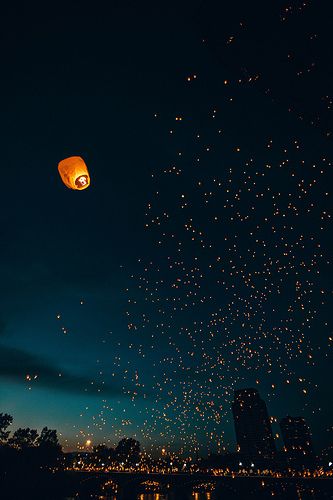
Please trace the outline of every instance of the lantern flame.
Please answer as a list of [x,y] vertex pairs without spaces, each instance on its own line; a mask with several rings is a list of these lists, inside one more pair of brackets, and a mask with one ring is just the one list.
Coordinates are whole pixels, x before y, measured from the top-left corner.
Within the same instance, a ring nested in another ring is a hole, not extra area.
[[87,166],[82,158],[78,156],[73,156],[65,159],[61,161],[58,165],[58,170],[63,182],[68,188],[76,190],[82,190],[87,188],[90,184],[90,178]]

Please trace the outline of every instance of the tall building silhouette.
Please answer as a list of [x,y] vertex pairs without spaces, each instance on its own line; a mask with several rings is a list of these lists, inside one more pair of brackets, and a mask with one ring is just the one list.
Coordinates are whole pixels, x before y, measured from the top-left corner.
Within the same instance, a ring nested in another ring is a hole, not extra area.
[[280,420],[280,426],[289,464],[295,466],[302,466],[311,465],[314,459],[314,453],[311,432],[304,418],[288,416]]
[[252,388],[248,388],[234,391],[234,400],[232,407],[238,450],[246,457],[254,459],[258,458],[267,459],[273,458],[276,450],[270,422],[265,402],[261,399],[257,390]]

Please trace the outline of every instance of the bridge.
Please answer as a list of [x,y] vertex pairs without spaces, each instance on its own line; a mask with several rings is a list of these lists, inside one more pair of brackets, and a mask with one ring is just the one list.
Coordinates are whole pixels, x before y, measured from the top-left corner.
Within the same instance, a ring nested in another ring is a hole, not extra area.
[[197,473],[193,474],[180,473],[174,474],[151,473],[103,472],[73,472],[68,473],[71,477],[77,493],[80,499],[91,498],[99,494],[101,498],[112,498],[116,495],[117,500],[136,500],[144,493],[154,493],[167,494],[169,499],[180,500],[186,500],[196,497],[195,493],[208,493],[207,498],[214,500],[222,498],[226,500],[233,499],[253,499],[280,498],[287,490],[291,498],[301,498],[298,496],[315,491],[319,493],[328,491],[333,492],[333,481],[328,479],[298,478],[275,478],[264,476],[240,476],[236,477],[228,476],[217,476]]
[[140,494],[147,493],[156,493],[174,495],[176,499],[188,498],[187,492],[197,491],[200,492],[204,491],[211,492],[216,488],[219,478],[213,475],[208,476],[201,474],[173,474],[151,473],[103,472],[73,472],[72,475],[79,481],[78,485],[79,489],[78,493],[85,496],[91,495],[93,493],[100,492],[101,496],[112,496],[112,494],[117,494],[117,500],[127,500],[137,499]]

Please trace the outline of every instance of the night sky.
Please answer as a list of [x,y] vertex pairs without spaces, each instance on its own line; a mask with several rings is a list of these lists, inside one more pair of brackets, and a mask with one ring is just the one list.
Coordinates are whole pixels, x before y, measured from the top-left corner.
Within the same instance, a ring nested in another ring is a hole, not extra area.
[[[242,1],[228,2],[187,0],[182,2],[120,1],[15,4],[1,10],[1,145],[0,376],[0,411],[14,415],[14,427],[57,428],[66,451],[83,447],[87,439],[113,445],[123,437],[135,437],[149,450],[218,451],[236,448],[231,408],[234,388],[257,387],[272,417],[304,416],[312,429],[316,451],[333,443],[331,398],[332,324],[331,212],[333,108],[332,44],[331,39],[333,13],[329,1],[279,2]],[[88,165],[92,185],[84,191],[69,190],[61,181],[57,168],[59,160],[80,154]]]

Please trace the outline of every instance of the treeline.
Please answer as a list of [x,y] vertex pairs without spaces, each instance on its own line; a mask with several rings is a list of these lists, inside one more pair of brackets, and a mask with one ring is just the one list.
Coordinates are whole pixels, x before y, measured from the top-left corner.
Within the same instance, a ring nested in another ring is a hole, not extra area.
[[19,428],[11,433],[9,428],[13,422],[13,417],[5,413],[0,413],[0,500],[16,500],[20,498],[34,498],[34,500],[55,500],[69,496],[75,496],[78,488],[78,476],[68,473],[67,469],[90,466],[104,468],[121,464],[125,466],[134,466],[140,462],[141,456],[139,442],[131,438],[123,438],[114,449],[103,445],[95,446],[91,452],[77,453],[63,453],[62,448],[59,442],[56,430],[44,427],[39,434],[36,429],[26,428]]
[[125,438],[121,439],[115,449],[102,444],[95,446],[90,453],[85,453],[63,454],[61,445],[58,440],[57,431],[44,427],[39,435],[36,429],[24,428],[19,428],[11,434],[8,429],[13,421],[13,416],[4,413],[0,413],[0,464],[2,472],[12,469],[29,469],[60,470],[67,466],[76,466],[80,463],[85,466],[89,465],[97,467],[104,467],[121,464],[128,466],[132,466],[140,462],[140,444],[137,440],[130,438]]
[[124,438],[119,441],[118,445],[114,448],[101,444],[94,447],[91,453],[86,453],[76,454],[71,460],[72,465],[77,468],[81,465],[84,467],[94,467],[99,468],[116,467],[120,465],[127,467],[132,467],[137,465],[141,462],[140,442],[132,438]]
[[20,472],[30,472],[43,470],[52,470],[62,468],[63,458],[62,448],[58,440],[57,431],[44,427],[39,435],[36,429],[24,428],[19,428],[11,434],[8,429],[13,421],[13,417],[5,413],[0,413],[0,475],[7,474],[13,471]]

